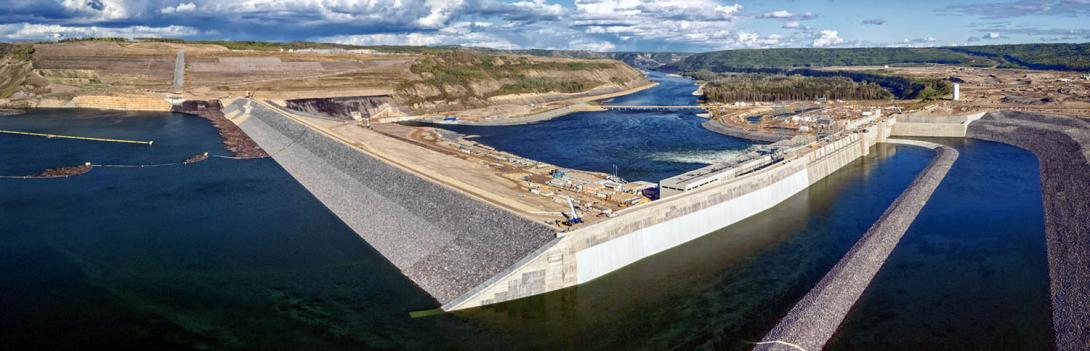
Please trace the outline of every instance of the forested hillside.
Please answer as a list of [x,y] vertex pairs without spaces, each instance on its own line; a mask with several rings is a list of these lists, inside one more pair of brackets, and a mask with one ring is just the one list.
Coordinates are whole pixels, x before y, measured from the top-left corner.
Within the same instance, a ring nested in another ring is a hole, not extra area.
[[454,104],[469,107],[481,107],[488,98],[503,95],[535,93],[581,93],[597,88],[604,88],[619,91],[648,83],[640,72],[615,60],[580,60],[564,58],[546,58],[521,55],[486,54],[471,50],[452,50],[433,54],[426,54],[414,63],[409,70],[420,79],[407,82],[398,88],[397,96],[405,103],[416,108],[426,108],[433,104],[449,105]]
[[931,63],[987,67],[1021,68],[1090,71],[1090,44],[1027,44],[1023,45],[1007,45],[925,48],[845,48],[823,49],[800,48],[732,50],[695,54],[671,66],[682,71],[693,71],[706,70],[720,72],[733,72],[746,69],[761,68],[789,68],[843,66],[858,66]]
[[707,82],[703,90],[706,100],[710,102],[730,103],[736,101],[780,101],[830,99],[870,100],[891,99],[895,96],[876,83],[859,83],[845,77],[808,77],[796,75],[742,74],[702,74],[696,76]]

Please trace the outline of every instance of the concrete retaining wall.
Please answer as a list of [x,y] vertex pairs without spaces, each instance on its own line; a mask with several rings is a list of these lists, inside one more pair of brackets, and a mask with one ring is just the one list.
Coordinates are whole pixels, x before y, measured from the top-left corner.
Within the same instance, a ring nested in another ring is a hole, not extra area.
[[163,98],[142,96],[78,96],[71,101],[71,106],[78,108],[86,108],[116,110],[143,111],[157,111],[170,112],[173,106]]
[[259,104],[240,99],[228,104],[224,112],[312,194],[415,283],[441,303],[446,303],[508,268],[555,238],[555,232],[545,226],[522,218],[396,168]]
[[877,130],[872,133],[848,134],[838,141],[815,149],[799,158],[788,160],[779,165],[735,179],[717,186],[674,196],[618,213],[618,217],[567,233],[547,247],[525,258],[503,274],[497,276],[465,295],[443,306],[445,310],[470,308],[549,292],[589,281],[654,254],[664,251],[722,228],[765,210],[783,201],[863,155],[876,141]]
[[984,113],[979,113],[975,114],[962,116],[924,116],[906,115],[898,116],[896,122],[892,127],[892,136],[920,137],[965,137],[967,128],[970,123],[981,118]]
[[936,157],[930,164],[894,202],[849,251],[757,346],[754,350],[820,350],[836,330],[851,308],[868,285],[956,160],[958,152],[951,148],[935,144],[919,142],[907,142],[903,144],[936,148]]

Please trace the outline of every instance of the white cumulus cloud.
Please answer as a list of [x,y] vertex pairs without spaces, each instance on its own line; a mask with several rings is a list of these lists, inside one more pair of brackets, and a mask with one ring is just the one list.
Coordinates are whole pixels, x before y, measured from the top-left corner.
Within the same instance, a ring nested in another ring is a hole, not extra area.
[[788,11],[784,10],[777,10],[779,11],[766,12],[761,15],[762,18],[789,18],[794,17],[794,14]]
[[825,47],[832,46],[844,43],[844,39],[839,36],[839,32],[835,30],[821,30],[819,37],[813,40],[812,47]]
[[159,27],[139,26],[116,27],[80,26],[52,25],[23,23],[15,24],[0,24],[0,38],[11,40],[49,40],[65,38],[119,37],[128,38],[157,37],[185,37],[200,34],[197,29],[189,27],[176,25]]
[[187,3],[181,3],[175,6],[169,6],[162,8],[159,12],[163,14],[170,14],[187,12],[191,12],[196,10],[196,5],[191,2]]

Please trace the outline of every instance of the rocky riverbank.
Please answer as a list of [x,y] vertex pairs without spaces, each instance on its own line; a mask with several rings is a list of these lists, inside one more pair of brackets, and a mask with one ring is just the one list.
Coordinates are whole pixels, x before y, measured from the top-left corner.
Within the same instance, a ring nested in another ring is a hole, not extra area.
[[968,137],[1005,143],[1029,150],[1038,157],[1041,176],[1051,291],[1053,324],[1057,350],[1090,350],[1090,121],[1072,117],[1038,115],[1018,112],[1002,111],[990,113],[969,126]]
[[959,153],[951,148],[935,144],[936,157],[916,178],[910,186],[902,193],[849,251],[824,277],[781,321],[757,346],[754,350],[820,350],[834,333],[847,314],[885,262],[901,238],[957,159]]

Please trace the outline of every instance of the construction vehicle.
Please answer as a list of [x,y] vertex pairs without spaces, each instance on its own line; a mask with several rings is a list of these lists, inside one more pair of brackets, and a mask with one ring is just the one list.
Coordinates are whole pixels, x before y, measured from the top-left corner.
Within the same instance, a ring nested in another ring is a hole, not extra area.
[[569,207],[571,212],[568,215],[568,219],[564,224],[571,226],[571,225],[583,223],[582,219],[579,215],[574,205],[572,198],[568,195],[568,199]]

